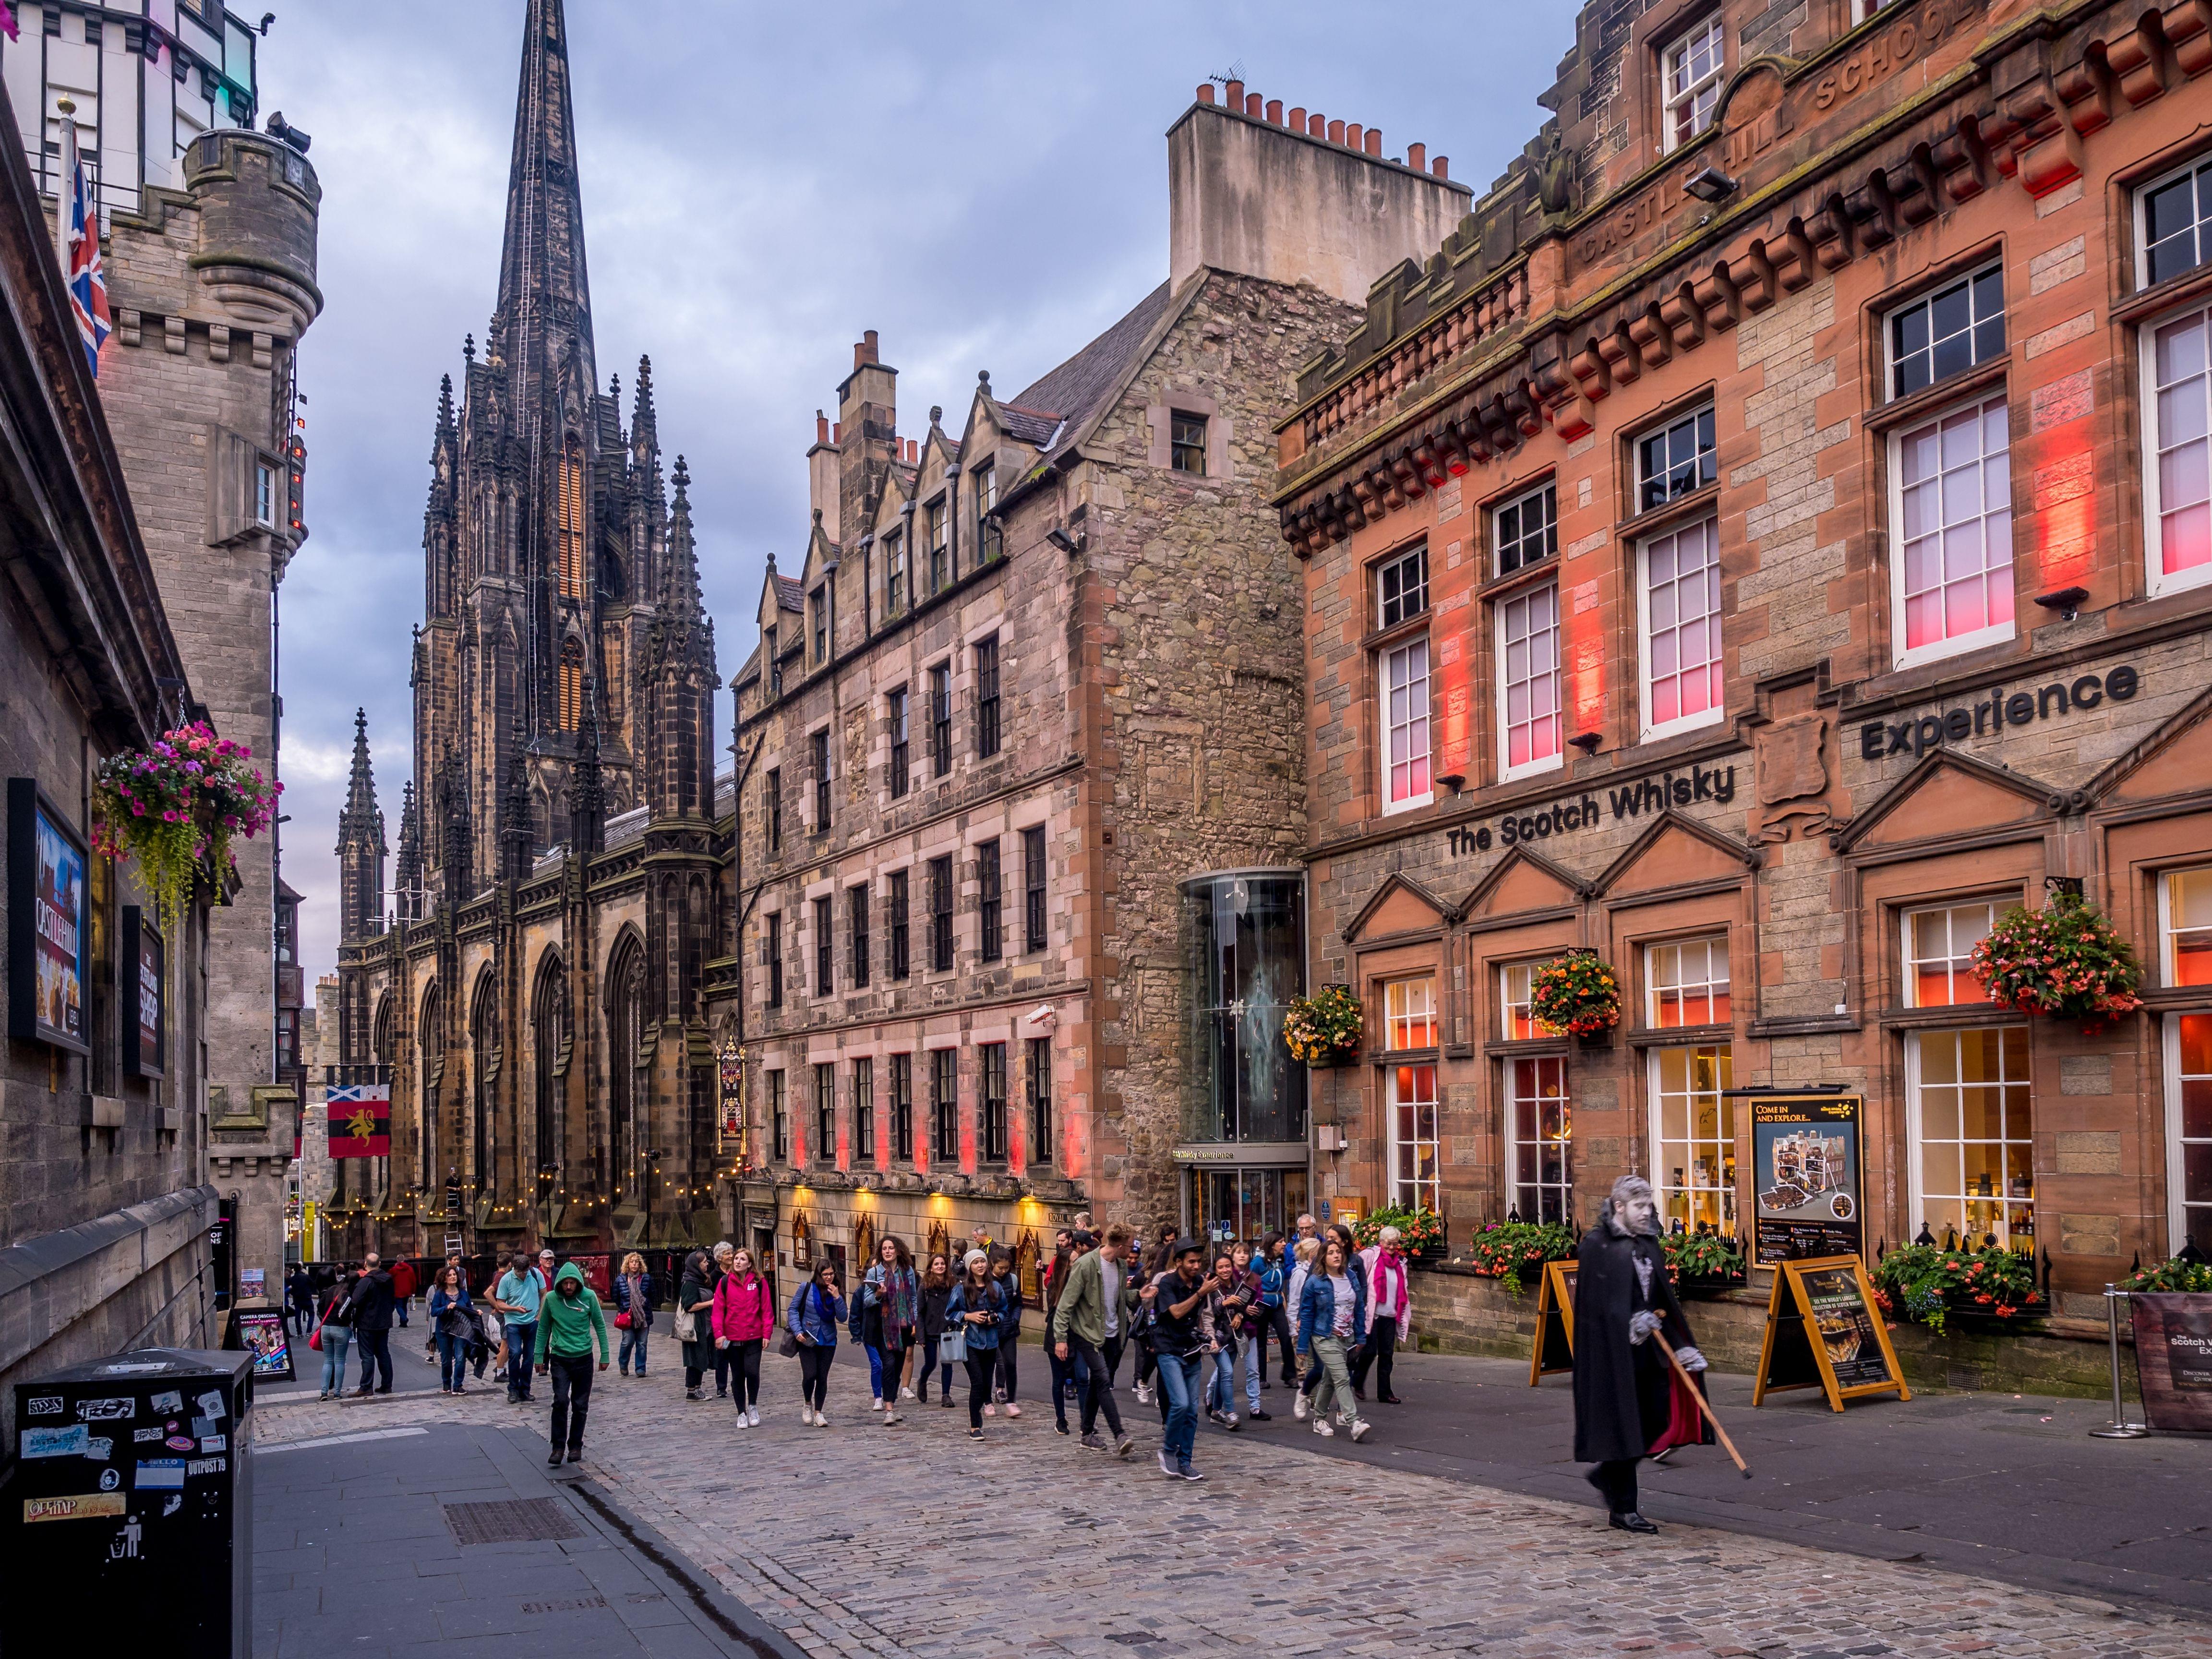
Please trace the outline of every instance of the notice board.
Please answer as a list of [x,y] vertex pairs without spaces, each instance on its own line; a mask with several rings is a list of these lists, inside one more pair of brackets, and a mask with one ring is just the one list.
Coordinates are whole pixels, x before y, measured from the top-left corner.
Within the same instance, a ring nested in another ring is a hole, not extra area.
[[1572,1370],[1573,1298],[1578,1265],[1574,1260],[1544,1263],[1538,1299],[1536,1328],[1532,1349],[1530,1387],[1537,1386],[1543,1376]]
[[1800,1257],[1864,1256],[1863,1097],[1834,1091],[1750,1092],[1753,1137],[1753,1262],[1770,1267]]
[[1833,1411],[1841,1412],[1847,1398],[1894,1392],[1901,1401],[1911,1398],[1863,1261],[1853,1255],[1785,1261],[1776,1269],[1753,1395],[1753,1406],[1762,1403],[1766,1393],[1820,1387]]

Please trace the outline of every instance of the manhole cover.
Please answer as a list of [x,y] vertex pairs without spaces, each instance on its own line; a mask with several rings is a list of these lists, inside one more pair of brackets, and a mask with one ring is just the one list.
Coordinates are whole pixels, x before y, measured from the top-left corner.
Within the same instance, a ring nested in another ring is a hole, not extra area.
[[452,1504],[442,1506],[449,1525],[461,1546],[524,1541],[557,1541],[585,1535],[558,1499],[545,1498]]

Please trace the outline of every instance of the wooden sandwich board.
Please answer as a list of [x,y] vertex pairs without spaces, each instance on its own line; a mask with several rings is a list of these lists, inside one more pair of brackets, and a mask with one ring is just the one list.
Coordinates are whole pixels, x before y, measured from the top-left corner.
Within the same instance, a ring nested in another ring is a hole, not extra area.
[[1536,1387],[1544,1376],[1573,1370],[1573,1296],[1578,1264],[1574,1260],[1544,1263],[1539,1296],[1528,1385]]
[[1754,1407],[1770,1392],[1820,1387],[1833,1411],[1841,1413],[1846,1399],[1894,1392],[1901,1401],[1911,1398],[1862,1261],[1856,1255],[1787,1261],[1777,1266],[1753,1394]]

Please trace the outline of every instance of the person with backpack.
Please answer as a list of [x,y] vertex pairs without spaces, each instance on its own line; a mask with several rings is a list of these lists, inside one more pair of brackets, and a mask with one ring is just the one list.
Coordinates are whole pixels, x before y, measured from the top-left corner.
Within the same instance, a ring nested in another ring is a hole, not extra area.
[[1056,1431],[1064,1436],[1071,1433],[1066,1414],[1069,1402],[1081,1399],[1074,1382],[1076,1371],[1084,1363],[1079,1354],[1070,1360],[1052,1337],[1057,1306],[1076,1262],[1093,1246],[1090,1235],[1063,1229],[1058,1233],[1055,1254],[1042,1276],[1047,1356],[1050,1375],[1050,1395],[1054,1413]]
[[932,1255],[921,1284],[921,1313],[919,1330],[922,1346],[915,1381],[920,1403],[927,1404],[931,1377],[939,1375],[942,1407],[950,1409],[954,1403],[951,1395],[952,1361],[940,1357],[947,1332],[947,1306],[955,1282],[945,1255]]
[[767,1281],[755,1270],[750,1251],[741,1248],[734,1251],[730,1269],[715,1287],[710,1322],[718,1351],[726,1355],[739,1429],[759,1425],[761,1419],[757,1406],[762,1351],[775,1326],[773,1296]]
[[649,1331],[653,1324],[654,1290],[642,1255],[634,1251],[624,1256],[613,1287],[617,1308],[615,1324],[622,1333],[618,1352],[619,1372],[627,1377],[635,1352],[637,1376],[641,1379],[646,1376]]
[[599,1301],[573,1261],[562,1265],[556,1274],[553,1294],[544,1299],[534,1345],[537,1370],[542,1375],[551,1370],[553,1381],[549,1466],[558,1467],[565,1453],[568,1462],[580,1462],[593,1377],[592,1347],[596,1338],[599,1370],[604,1371],[611,1362],[611,1345]]
[[964,1256],[963,1274],[952,1291],[946,1307],[947,1325],[959,1329],[965,1343],[964,1362],[969,1379],[969,1439],[983,1439],[982,1419],[992,1409],[990,1402],[1007,1310],[1007,1293],[1001,1279],[993,1273],[990,1255],[976,1248]]
[[885,1427],[900,1422],[896,1409],[901,1373],[906,1352],[913,1346],[920,1316],[919,1284],[907,1246],[896,1236],[885,1236],[879,1247],[879,1260],[867,1269],[860,1288],[864,1324],[863,1339],[867,1346],[874,1393],[874,1409],[883,1412]]
[[346,1360],[351,1340],[351,1298],[355,1274],[342,1262],[332,1283],[322,1297],[317,1334],[323,1357],[320,1400],[342,1397],[345,1391]]
[[1076,1233],[1077,1254],[1063,1280],[1047,1334],[1054,1354],[1073,1374],[1079,1371],[1084,1377],[1079,1443],[1087,1449],[1104,1451],[1108,1445],[1096,1433],[1097,1417],[1103,1407],[1114,1443],[1114,1455],[1127,1460],[1133,1449],[1133,1440],[1124,1430],[1111,1389],[1110,1374],[1137,1301],[1135,1289],[1123,1271],[1122,1258],[1129,1240],[1128,1231],[1117,1222],[1109,1225],[1101,1247],[1091,1250],[1088,1233]]
[[801,1364],[803,1424],[824,1428],[830,1426],[824,1409],[830,1368],[834,1361],[839,1328],[848,1317],[847,1300],[838,1291],[834,1261],[825,1258],[818,1262],[811,1279],[796,1291],[786,1313],[786,1328],[797,1348]]

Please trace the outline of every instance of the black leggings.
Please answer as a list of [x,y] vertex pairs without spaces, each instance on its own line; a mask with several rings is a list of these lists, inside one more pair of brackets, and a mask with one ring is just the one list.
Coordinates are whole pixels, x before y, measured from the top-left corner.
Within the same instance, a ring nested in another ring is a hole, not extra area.
[[982,1406],[991,1396],[992,1382],[997,1363],[997,1352],[994,1350],[971,1350],[966,1356],[965,1364],[969,1386],[969,1409],[972,1429],[980,1430],[982,1424]]
[[[939,1364],[939,1356],[941,1337],[928,1336],[921,1339],[921,1352],[916,1362],[913,1383],[920,1401],[926,1402],[928,1399],[931,1378],[938,1374]],[[951,1380],[951,1368],[948,1362],[944,1367],[940,1391],[949,1395]]]
[[1374,1317],[1358,1362],[1349,1369],[1355,1388],[1364,1390],[1370,1368],[1376,1372],[1379,1395],[1390,1397],[1397,1324],[1395,1316]]
[[835,1346],[815,1344],[801,1344],[799,1352],[802,1376],[802,1404],[820,1411],[825,1402],[830,1368],[835,1358]]
[[1139,1387],[1144,1387],[1157,1370],[1158,1362],[1155,1351],[1150,1340],[1140,1340],[1137,1342],[1138,1356],[1133,1378],[1134,1384]]
[[1000,1341],[996,1352],[996,1376],[999,1390],[1006,1401],[1013,1403],[1018,1396],[1018,1333],[1002,1330]]
[[759,1390],[760,1368],[763,1342],[761,1339],[732,1342],[723,1351],[733,1383],[732,1396],[738,1409],[757,1404]]

